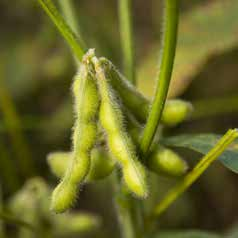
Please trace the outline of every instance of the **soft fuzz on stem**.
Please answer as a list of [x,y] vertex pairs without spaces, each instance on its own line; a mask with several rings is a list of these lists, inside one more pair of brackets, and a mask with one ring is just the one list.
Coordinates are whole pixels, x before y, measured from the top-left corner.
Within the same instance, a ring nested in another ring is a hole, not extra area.
[[160,72],[159,73],[159,78],[157,86],[156,92],[149,115],[148,120],[143,133],[140,147],[142,154],[146,154],[150,146],[161,118],[168,91],[172,72],[175,54],[177,38],[178,18],[179,13],[178,10],[179,0],[165,0],[165,26],[164,33],[162,41],[162,57],[161,62],[159,68]]

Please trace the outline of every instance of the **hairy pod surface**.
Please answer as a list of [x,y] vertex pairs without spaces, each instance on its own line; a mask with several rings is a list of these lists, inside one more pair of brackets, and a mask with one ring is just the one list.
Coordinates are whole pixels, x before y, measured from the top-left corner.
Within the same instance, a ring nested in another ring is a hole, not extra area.
[[124,104],[129,110],[133,112],[137,119],[142,122],[145,122],[149,111],[149,100],[142,95],[129,81],[124,78],[124,77],[116,68],[110,61],[105,58],[100,58],[99,60],[102,65],[104,66],[105,72],[105,73],[110,80],[110,82],[113,88],[117,91],[121,98]]
[[[149,154],[148,155],[148,161],[147,159],[146,167],[150,170],[160,175],[162,174],[166,176],[181,176],[185,174],[187,170],[188,166],[186,162],[179,155],[173,151],[167,148],[161,146],[155,145],[159,142],[155,140],[155,144],[152,147]],[[134,120],[133,116],[130,115],[130,112],[127,112],[126,118],[127,122],[127,128],[136,146],[137,145],[138,146],[140,142],[140,134],[141,128],[139,124]]]
[[193,109],[192,104],[188,102],[178,99],[175,99],[171,100],[167,100],[165,106],[162,116],[162,122],[169,126],[174,126],[180,123],[186,119],[191,113]]
[[52,196],[51,204],[51,208],[54,212],[58,213],[62,213],[63,212],[73,205],[73,204],[76,200],[77,196],[77,184],[70,183],[68,182],[62,181],[54,190]]
[[63,177],[70,161],[72,158],[72,152],[66,152],[58,151],[60,152],[56,152],[50,153],[47,157],[47,162],[49,166],[51,171],[56,177],[61,178]]
[[145,182],[146,180],[146,173],[145,169],[139,161],[134,161],[134,163],[129,163],[125,166],[123,168],[123,178],[125,183],[129,189],[129,190],[133,191],[133,193],[142,198],[145,198],[148,194],[148,187]]
[[102,63],[94,56],[93,60],[95,67],[96,74],[97,78],[98,86],[101,98],[101,103],[99,112],[99,116],[101,124],[107,134],[107,140],[110,151],[113,156],[117,161],[121,165],[124,176],[124,180],[129,190],[139,197],[143,198],[147,196],[148,192],[145,173],[144,172],[143,167],[138,160],[136,154],[134,146],[123,125],[123,117],[122,112],[116,99],[115,93],[110,85],[110,80],[108,80],[108,75],[104,71],[104,67]]
[[[116,68],[110,61],[105,58],[101,58],[98,60],[103,64],[106,73],[110,79],[110,82],[113,87],[119,94],[122,100],[124,105],[132,112],[138,121],[145,123],[150,109],[150,101],[145,97],[127,80],[124,77]],[[190,114],[192,110],[191,103],[182,100],[170,99],[172,100],[167,100],[162,116],[161,120],[164,125],[173,126],[178,124],[185,120]]]
[[[70,197],[74,197],[72,192],[76,186],[84,180],[89,171],[90,165],[90,153],[95,143],[97,134],[97,123],[99,104],[100,99],[98,93],[96,81],[94,75],[91,70],[89,66],[88,62],[90,58],[94,53],[90,50],[84,57],[81,66],[77,75],[74,80],[73,86],[73,90],[75,101],[75,112],[76,116],[74,129],[73,132],[73,147],[72,158],[67,168],[64,176],[61,183],[56,188],[52,196],[52,203],[51,208],[57,212],[62,212],[71,206]],[[68,196],[64,193],[68,190]],[[65,203],[61,200],[65,198]]]
[[91,164],[89,172],[86,178],[86,182],[90,182],[95,181],[102,179],[103,179],[111,174],[115,167],[115,162],[111,157],[104,147],[97,147],[93,149],[91,153]]
[[[91,158],[90,169],[85,179],[86,182],[90,182],[102,179],[106,177],[111,174],[115,166],[115,161],[111,159],[110,155],[108,153],[104,147],[100,146],[94,148],[91,152]],[[71,152],[53,152],[55,153],[50,153],[47,158],[47,161],[52,173],[56,176],[56,177],[61,178],[63,177],[73,155],[73,153]]]
[[151,153],[148,158],[148,166],[151,170],[160,175],[162,174],[172,176],[181,176],[185,174],[188,168],[188,166],[186,162],[176,153],[170,149],[164,147],[158,146],[156,146]]

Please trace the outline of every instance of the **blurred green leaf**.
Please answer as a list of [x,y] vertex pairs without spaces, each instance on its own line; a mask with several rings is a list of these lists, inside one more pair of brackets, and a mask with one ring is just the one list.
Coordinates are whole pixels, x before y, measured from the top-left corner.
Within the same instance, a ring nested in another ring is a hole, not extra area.
[[[169,146],[181,147],[188,148],[195,151],[199,152],[203,154],[207,154],[216,144],[217,142],[221,137],[220,135],[210,134],[196,134],[192,135],[187,134],[183,135],[175,136],[163,139],[163,143]],[[226,167],[236,173],[238,173],[238,140],[237,140],[233,143],[232,143],[230,147],[218,158],[221,163]]]
[[157,238],[220,238],[222,237],[215,234],[209,232],[195,231],[188,231],[184,232],[180,231],[178,232],[164,232],[160,233],[154,237]]
[[[206,62],[207,58],[215,54],[219,54],[236,46],[238,42],[237,31],[237,24],[238,0],[217,0],[215,1],[210,1],[195,8],[181,15],[179,31],[179,36],[172,82],[170,88],[169,96],[172,97],[179,95],[187,88],[193,77],[200,69],[202,65]],[[155,52],[158,52],[158,43],[156,43],[156,47],[150,51],[151,53],[141,61],[141,66],[138,73],[139,79],[139,88],[149,95],[153,92],[153,86],[152,82],[156,75],[156,67],[158,58]]]

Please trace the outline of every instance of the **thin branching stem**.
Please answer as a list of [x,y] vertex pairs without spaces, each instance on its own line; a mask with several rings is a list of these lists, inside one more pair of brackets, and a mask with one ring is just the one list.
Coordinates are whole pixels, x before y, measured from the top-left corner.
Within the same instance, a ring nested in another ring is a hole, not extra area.
[[84,43],[80,36],[73,32],[72,30],[66,22],[55,6],[51,0],[38,0],[44,10],[54,23],[62,35],[68,43],[78,60],[81,61],[81,60],[83,56],[86,51],[86,48]]
[[[59,0],[60,5],[61,9],[62,12],[69,26],[76,35],[80,37],[82,42],[83,42],[84,47],[86,50],[86,45],[81,35],[80,28],[78,22],[77,16],[75,10],[75,8],[73,4],[73,0]],[[74,59],[76,68],[78,67],[78,62],[80,62],[80,60],[73,51],[74,55]]]
[[135,228],[131,211],[131,205],[132,205],[130,201],[131,197],[124,191],[123,190],[123,186],[120,186],[120,181],[118,171],[115,171],[113,175],[111,176],[112,186],[115,197],[114,202],[115,200],[115,204],[118,222],[120,227],[121,237],[126,238],[135,238],[136,236],[136,232]]
[[[59,0],[59,3],[62,10],[62,12],[67,22],[74,32],[82,38],[81,34],[80,33],[78,22],[78,20],[75,13],[75,7],[74,9],[72,0]],[[83,43],[84,45],[86,44],[84,43]],[[83,39],[82,41],[84,42]]]
[[174,60],[177,40],[177,33],[179,13],[179,0],[165,0],[164,33],[162,41],[162,56],[161,61],[159,67],[159,76],[155,96],[152,103],[151,110],[149,114],[147,123],[143,132],[140,147],[142,153],[144,156],[147,152],[151,144],[157,128],[159,124],[162,114],[168,91],[171,78]]
[[227,148],[237,137],[238,139],[238,130],[236,129],[231,129],[227,131],[227,132],[217,143],[199,162],[190,173],[187,174],[182,181],[178,183],[175,187],[171,189],[160,203],[154,208],[153,212],[153,216],[156,217],[160,216],[163,212],[165,212],[170,205],[185,191],[196,181],[205,170],[209,167],[211,163],[215,161]]
[[121,42],[123,59],[123,65],[125,76],[134,84],[136,83],[135,72],[135,64],[134,49],[133,28],[131,12],[131,0],[119,0],[119,8],[118,6],[119,13],[120,33]]

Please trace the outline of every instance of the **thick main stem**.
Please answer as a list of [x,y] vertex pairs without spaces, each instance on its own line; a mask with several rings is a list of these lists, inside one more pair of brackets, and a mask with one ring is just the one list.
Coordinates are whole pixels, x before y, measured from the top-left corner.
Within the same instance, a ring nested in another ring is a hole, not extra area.
[[146,154],[151,144],[155,134],[161,118],[168,91],[171,78],[174,60],[176,47],[177,37],[178,19],[179,13],[179,0],[165,0],[165,14],[164,18],[165,23],[164,28],[164,33],[162,41],[162,56],[159,68],[159,77],[155,95],[154,99],[152,103],[151,109],[142,137],[140,146],[141,152],[144,156]]
[[120,32],[121,42],[123,57],[123,66],[126,77],[134,84],[136,83],[135,74],[135,64],[133,36],[133,28],[131,12],[131,0],[119,0],[119,12]]

